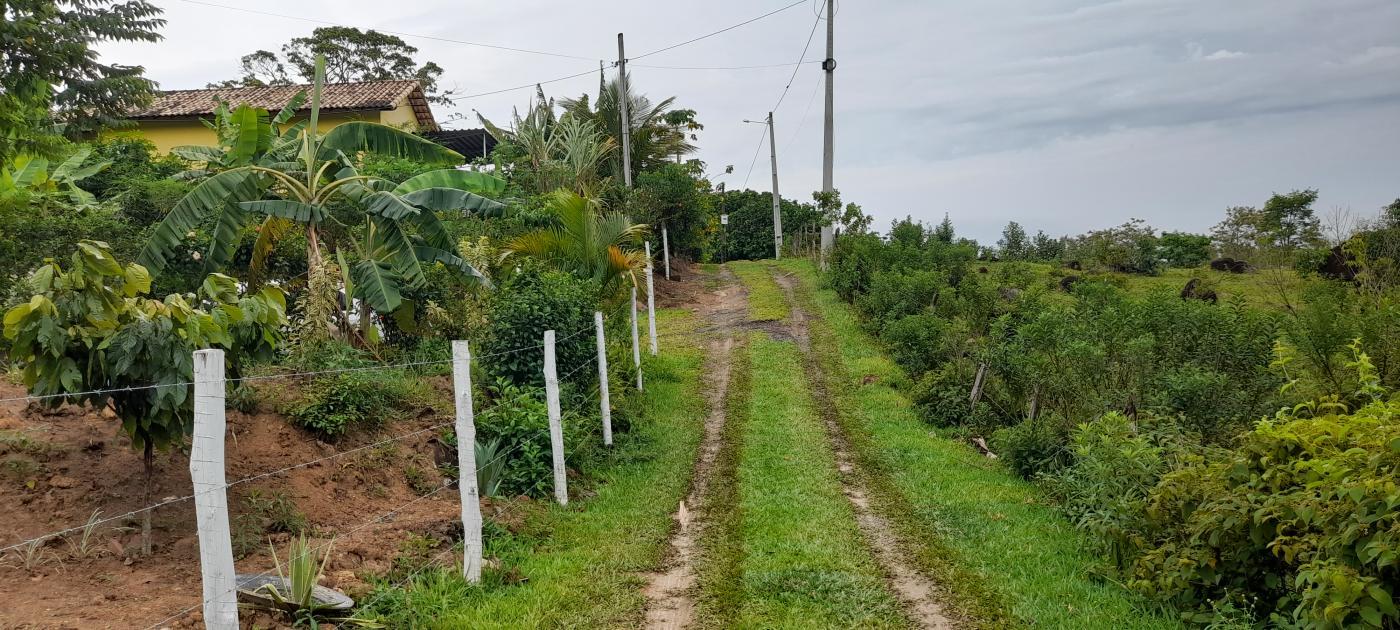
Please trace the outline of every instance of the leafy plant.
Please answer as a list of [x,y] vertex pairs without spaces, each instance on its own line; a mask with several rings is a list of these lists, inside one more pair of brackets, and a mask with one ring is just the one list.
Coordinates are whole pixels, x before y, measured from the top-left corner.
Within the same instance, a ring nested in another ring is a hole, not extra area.
[[521,348],[537,348],[541,346],[544,331],[556,330],[556,356],[561,378],[571,369],[589,360],[596,352],[590,334],[574,332],[591,330],[596,288],[589,283],[562,272],[540,270],[537,266],[523,265],[523,269],[503,280],[500,289],[493,293],[487,307],[487,328],[481,346],[482,354],[493,358],[488,367],[491,374],[521,384],[543,385],[543,351],[516,351]]
[[66,540],[74,557],[83,559],[96,556],[103,552],[103,549],[98,541],[98,527],[101,521],[101,509],[93,511],[89,518],[81,529],[76,539],[70,537]]
[[308,269],[322,269],[325,258],[321,245],[323,225],[334,221],[333,204],[345,203],[354,208],[366,227],[362,240],[351,243],[358,260],[342,269],[349,293],[380,313],[391,313],[403,306],[402,291],[424,284],[423,266],[442,263],[467,282],[481,282],[481,274],[457,255],[456,245],[435,214],[440,211],[497,212],[505,206],[475,193],[490,176],[447,169],[422,174],[399,184],[358,173],[350,156],[366,152],[444,164],[459,162],[462,156],[431,142],[385,125],[356,121],[344,123],[319,136],[318,125],[324,64],[318,60],[308,122],[280,131],[300,103],[295,100],[271,119],[266,111],[242,105],[212,122],[221,139],[221,147],[182,147],[182,156],[218,165],[165,216],[140,256],[140,262],[158,275],[176,252],[185,234],[213,220],[211,244],[204,260],[211,271],[225,268],[232,262],[234,252],[256,216],[261,216],[249,269],[258,274],[278,241],[298,226],[304,231]]
[[[159,301],[148,296],[152,282],[145,268],[136,264],[120,265],[103,242],[80,241],[67,270],[52,259],[33,273],[31,284],[38,293],[5,313],[5,336],[11,343],[10,358],[22,367],[23,380],[30,395],[43,396],[41,404],[52,407],[67,403],[112,408],[135,448],[143,450],[148,496],[155,448],[166,449],[192,431],[191,399],[188,386],[193,377],[193,351],[204,348],[223,348],[233,377],[245,361],[269,357],[280,341],[281,327],[286,324],[284,294],[270,286],[240,297],[235,280],[215,273],[207,278],[197,294],[172,294]],[[143,526],[143,548],[149,553],[149,529]],[[207,310],[193,305],[208,304]]]
[[548,227],[518,236],[507,244],[502,255],[503,262],[514,256],[530,256],[594,284],[604,296],[614,295],[625,286],[638,286],[637,272],[645,268],[645,254],[636,246],[647,226],[632,223],[631,219],[621,213],[600,211],[598,200],[584,197],[569,191],[558,190],[548,196],[545,208],[550,214],[553,223]]
[[290,415],[293,422],[326,438],[334,439],[343,435],[352,428],[381,426],[397,412],[407,408],[414,396],[404,377],[369,371],[354,371],[317,377],[303,392],[302,400],[291,408]]

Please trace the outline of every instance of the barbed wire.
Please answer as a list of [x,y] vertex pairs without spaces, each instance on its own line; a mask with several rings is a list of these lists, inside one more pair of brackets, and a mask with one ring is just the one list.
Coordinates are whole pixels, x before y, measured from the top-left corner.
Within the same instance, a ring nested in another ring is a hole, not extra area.
[[[330,547],[337,541],[341,540],[396,514],[411,506],[427,499],[453,486],[449,484],[444,484],[430,492],[415,498],[362,523],[347,531],[338,535],[319,545],[311,548],[307,553],[317,553]],[[201,595],[201,601],[155,623],[147,628],[155,628],[189,613],[203,605],[203,600]],[[499,454],[487,463],[477,466],[481,468],[489,466],[515,451],[524,443],[517,443],[516,445]],[[253,575],[253,579],[270,576],[276,567]],[[219,594],[226,595],[227,591]],[[236,585],[234,591],[238,590]]]

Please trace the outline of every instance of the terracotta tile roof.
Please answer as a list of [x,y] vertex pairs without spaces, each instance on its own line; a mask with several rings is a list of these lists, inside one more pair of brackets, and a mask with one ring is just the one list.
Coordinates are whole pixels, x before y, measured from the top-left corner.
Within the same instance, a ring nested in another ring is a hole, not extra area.
[[[245,103],[274,112],[281,109],[300,91],[310,89],[309,85],[298,85],[163,91],[159,93],[150,105],[130,113],[128,117],[133,120],[195,117],[212,115],[219,99],[236,105]],[[392,110],[407,97],[422,130],[437,130],[437,125],[419,84],[411,79],[326,84],[323,88],[321,111]]]

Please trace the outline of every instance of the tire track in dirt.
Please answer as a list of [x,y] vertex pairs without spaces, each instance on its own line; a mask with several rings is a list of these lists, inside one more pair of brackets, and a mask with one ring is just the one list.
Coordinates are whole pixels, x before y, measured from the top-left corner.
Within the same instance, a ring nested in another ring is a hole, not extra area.
[[959,627],[941,603],[938,585],[907,561],[906,547],[889,520],[872,507],[867,487],[855,465],[849,444],[837,419],[839,411],[828,389],[829,375],[813,354],[806,312],[797,302],[794,295],[794,278],[772,269],[775,280],[783,290],[791,311],[789,329],[801,352],[812,396],[825,424],[839,472],[843,491],[853,506],[859,528],[874,557],[885,574],[889,587],[905,607],[907,616],[917,627],[943,630]]
[[706,395],[709,412],[704,423],[704,431],[690,490],[674,515],[677,525],[663,571],[647,575],[647,584],[642,591],[646,599],[645,627],[656,629],[686,628],[694,624],[696,616],[695,589],[700,548],[698,544],[704,527],[706,507],[704,501],[715,478],[715,465],[724,443],[722,438],[727,412],[725,405],[733,363],[734,333],[744,321],[747,302],[742,288],[727,268],[721,268],[723,285],[702,295],[695,308],[708,323],[704,330],[712,331],[716,336],[708,340],[704,371],[706,378]]

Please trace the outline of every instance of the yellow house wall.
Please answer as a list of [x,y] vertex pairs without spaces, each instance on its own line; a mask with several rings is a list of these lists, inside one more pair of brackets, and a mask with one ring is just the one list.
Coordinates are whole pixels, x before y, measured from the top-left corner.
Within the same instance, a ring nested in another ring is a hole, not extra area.
[[[159,153],[167,153],[174,147],[187,145],[212,146],[217,144],[215,133],[206,127],[197,119],[139,121],[136,127],[104,132],[103,137],[139,135],[154,143]],[[378,122],[400,128],[416,128],[416,120],[411,107],[406,104],[393,110],[323,113],[318,120],[318,130],[325,132],[344,122],[359,120]],[[287,126],[293,125],[301,118],[292,120]]]

